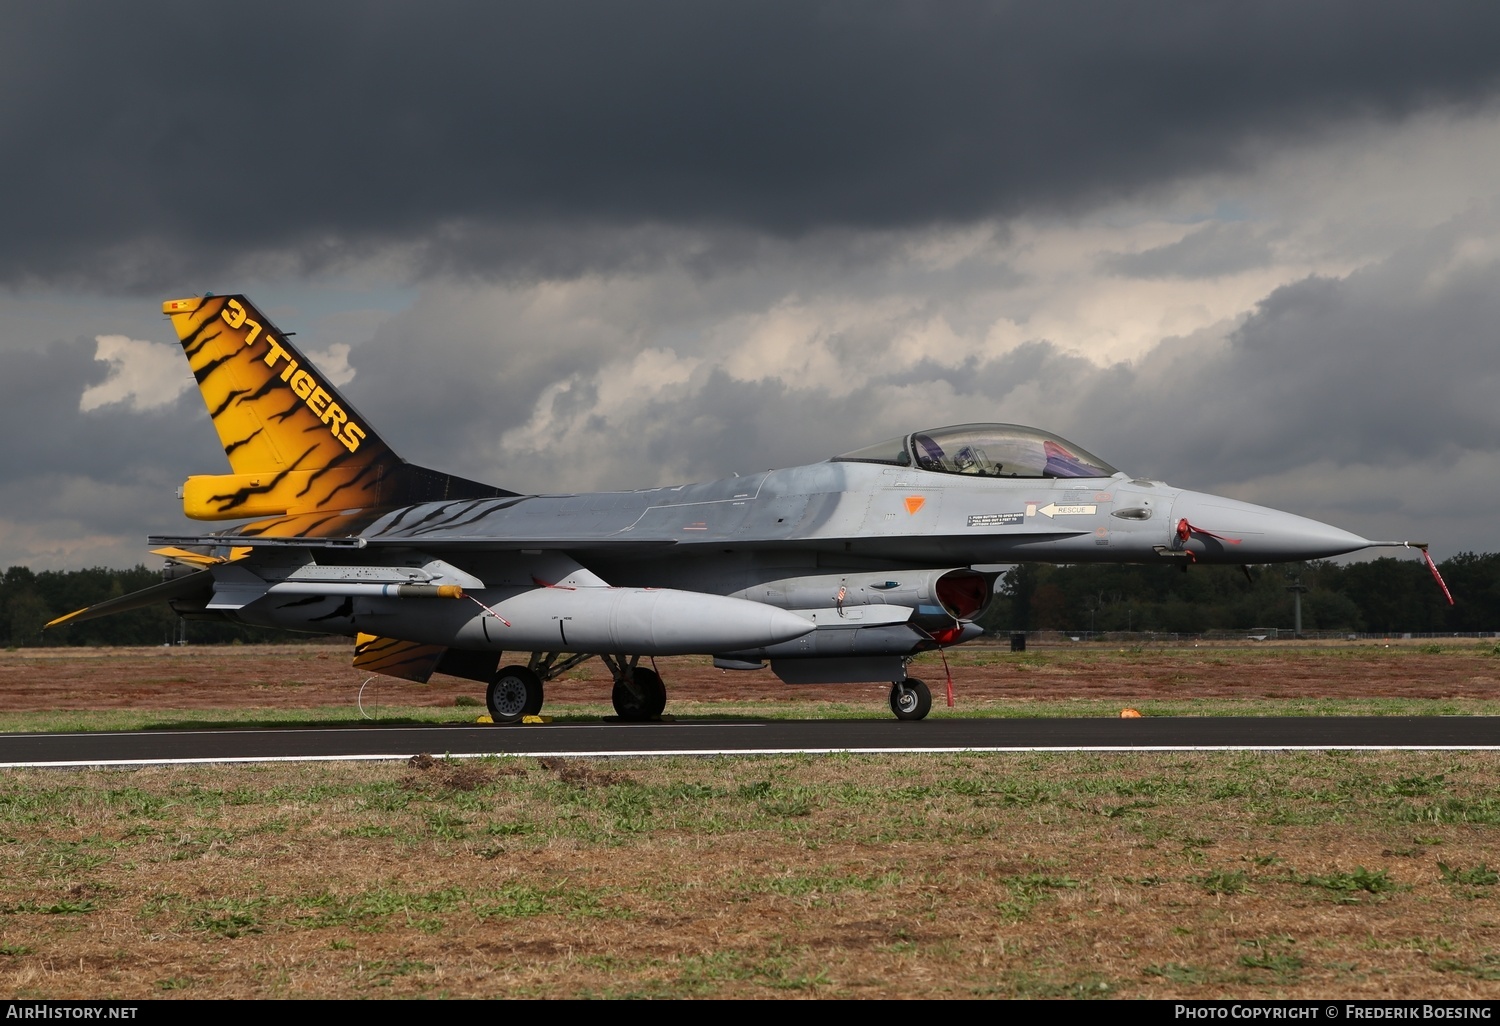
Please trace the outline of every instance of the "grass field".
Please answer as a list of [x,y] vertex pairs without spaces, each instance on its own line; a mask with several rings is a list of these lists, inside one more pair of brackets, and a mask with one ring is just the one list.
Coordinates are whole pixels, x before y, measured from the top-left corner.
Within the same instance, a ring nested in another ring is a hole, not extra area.
[[1500,766],[1493,754],[1295,754],[1253,755],[1014,755],[626,760],[590,763],[517,760],[407,765],[329,765],[7,773],[0,791],[0,978],[11,997],[529,996],[688,997],[1260,996],[1493,997],[1500,989],[1496,827],[1500,820]]
[[[0,984],[11,997],[1145,997],[1497,997],[1500,989],[1500,753],[1018,754],[579,760],[521,759],[67,771],[9,770],[0,775]],[[1405,711],[1493,710],[1471,682],[1494,672],[1495,656],[1476,648],[1457,696],[1396,699]],[[238,708],[122,710],[157,723],[283,719],[297,710]],[[1276,700],[1337,713],[1361,698],[1320,696],[1305,686],[1284,699],[1205,699],[1273,713]],[[1064,697],[1022,702],[1029,716],[1045,709],[1118,714],[1114,698]],[[383,716],[474,716],[475,708],[445,705],[379,707]],[[1138,653],[1092,654],[1114,678],[1130,678]],[[693,707],[705,715],[758,707],[741,696]],[[559,705],[566,715],[592,715],[584,701]],[[35,726],[54,712],[11,710]],[[783,701],[758,712],[813,713]],[[866,701],[843,714],[889,715]]]

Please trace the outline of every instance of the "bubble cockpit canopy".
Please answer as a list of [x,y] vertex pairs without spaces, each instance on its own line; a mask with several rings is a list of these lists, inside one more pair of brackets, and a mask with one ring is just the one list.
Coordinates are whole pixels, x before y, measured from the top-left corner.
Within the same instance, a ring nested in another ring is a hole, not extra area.
[[1049,432],[1024,426],[1004,424],[966,424],[917,432],[833,457],[834,462],[863,462],[915,467],[929,471],[976,476],[1012,478],[1100,478],[1113,476],[1118,470],[1078,446]]

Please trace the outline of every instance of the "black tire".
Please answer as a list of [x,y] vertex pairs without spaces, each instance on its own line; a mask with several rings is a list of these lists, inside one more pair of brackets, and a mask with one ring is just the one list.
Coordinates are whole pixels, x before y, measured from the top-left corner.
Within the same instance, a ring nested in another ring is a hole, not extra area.
[[538,715],[544,702],[543,684],[538,675],[526,667],[515,665],[499,669],[487,689],[487,704],[493,723],[518,723],[525,717]]
[[658,719],[663,712],[667,699],[666,691],[663,681],[655,671],[641,666],[633,670],[634,690],[622,680],[616,680],[612,692],[612,703],[619,718],[632,723]]
[[920,720],[926,717],[931,710],[932,698],[930,690],[923,680],[909,676],[906,680],[894,683],[890,695],[890,706],[897,719],[912,721]]

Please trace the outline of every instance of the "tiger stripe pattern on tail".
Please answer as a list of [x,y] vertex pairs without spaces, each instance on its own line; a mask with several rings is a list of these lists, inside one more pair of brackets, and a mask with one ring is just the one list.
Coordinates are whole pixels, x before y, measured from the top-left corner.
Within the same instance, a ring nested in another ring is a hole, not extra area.
[[183,488],[184,511],[190,518],[212,520],[287,515],[334,509],[366,509],[434,500],[509,496],[515,493],[405,463],[369,426],[361,415],[264,314],[239,295],[170,300],[163,304],[182,345],[233,473],[191,476]]

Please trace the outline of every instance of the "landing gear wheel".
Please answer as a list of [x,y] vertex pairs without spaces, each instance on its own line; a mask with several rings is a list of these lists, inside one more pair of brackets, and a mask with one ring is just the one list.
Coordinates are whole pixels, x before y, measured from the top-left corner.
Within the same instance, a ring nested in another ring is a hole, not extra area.
[[527,716],[538,715],[543,704],[543,685],[539,676],[526,667],[515,665],[501,668],[493,678],[487,689],[487,704],[493,723],[517,723]]
[[890,694],[890,706],[897,719],[914,721],[924,719],[931,710],[932,700],[930,689],[921,679],[909,677],[902,681],[894,682]]
[[654,670],[637,666],[633,672],[633,687],[622,679],[616,679],[612,692],[612,702],[619,719],[631,722],[641,722],[658,718],[664,710],[667,699],[666,690],[661,678]]

